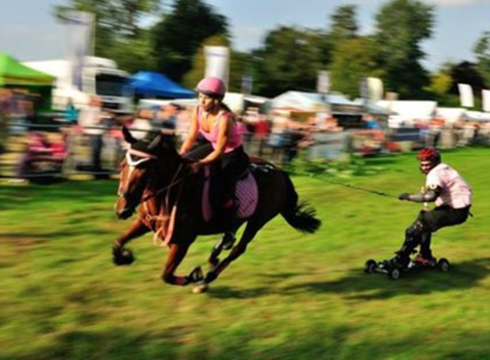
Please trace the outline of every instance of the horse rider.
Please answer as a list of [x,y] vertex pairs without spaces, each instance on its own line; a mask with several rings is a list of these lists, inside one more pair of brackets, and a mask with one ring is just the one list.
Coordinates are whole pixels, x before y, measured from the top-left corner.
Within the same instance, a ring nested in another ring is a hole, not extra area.
[[[179,153],[193,161],[189,166],[196,173],[205,166],[212,165],[213,172],[217,173],[215,178],[219,184],[220,199],[214,203],[214,209],[225,222],[225,234],[222,240],[223,248],[228,250],[234,244],[235,236],[234,221],[238,205],[235,196],[235,186],[238,178],[245,174],[249,166],[249,159],[242,146],[242,134],[240,127],[231,110],[223,102],[226,90],[224,82],[219,77],[205,77],[198,84],[195,90],[198,94],[198,105],[193,112],[188,137],[183,143]],[[200,134],[207,142],[193,149]]]
[[[409,264],[410,256],[419,244],[420,250],[414,261],[417,265],[428,266],[435,265],[435,260],[432,254],[430,246],[431,242],[431,234],[441,228],[464,223],[468,218],[472,201],[472,189],[457,171],[448,165],[441,162],[441,154],[434,148],[426,148],[417,153],[421,172],[426,175],[426,183],[421,192],[416,194],[402,193],[398,199],[420,203],[425,203],[425,209],[420,212],[414,223],[406,229],[406,235],[404,243],[393,259],[389,261],[392,266],[405,267]],[[436,207],[431,210],[427,209],[427,203],[435,202]]]

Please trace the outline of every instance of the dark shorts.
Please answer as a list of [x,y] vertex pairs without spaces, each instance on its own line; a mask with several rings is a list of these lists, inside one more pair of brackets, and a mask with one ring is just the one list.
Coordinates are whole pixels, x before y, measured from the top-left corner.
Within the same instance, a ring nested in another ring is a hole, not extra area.
[[[214,173],[219,174],[231,179],[237,179],[246,172],[250,164],[249,159],[242,146],[241,146],[228,153],[223,154],[219,160],[215,162],[214,166],[212,167]],[[212,145],[208,143],[192,150],[187,156],[189,159],[198,160],[203,159],[213,151]]]
[[429,211],[421,211],[418,218],[431,232],[434,232],[441,228],[449,226],[457,225],[463,223],[467,220],[471,206],[465,207],[466,208],[455,209],[448,206],[441,206]]

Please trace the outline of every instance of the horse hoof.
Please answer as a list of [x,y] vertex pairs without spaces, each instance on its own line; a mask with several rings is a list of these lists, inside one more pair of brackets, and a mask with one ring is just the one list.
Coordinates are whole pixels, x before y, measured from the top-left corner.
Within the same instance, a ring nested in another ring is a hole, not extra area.
[[208,288],[208,284],[204,282],[195,286],[192,291],[195,294],[203,293],[207,292]]
[[132,264],[135,260],[135,259],[131,251],[127,249],[123,249],[123,250],[114,253],[113,261],[115,265],[119,266]]

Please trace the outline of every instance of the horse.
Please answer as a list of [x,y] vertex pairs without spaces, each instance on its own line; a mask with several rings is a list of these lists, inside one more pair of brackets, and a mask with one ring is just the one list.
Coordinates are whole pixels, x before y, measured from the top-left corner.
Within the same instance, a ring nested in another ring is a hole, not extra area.
[[134,255],[124,246],[131,240],[153,231],[155,238],[169,248],[169,252],[161,279],[167,284],[184,286],[192,283],[197,284],[193,292],[205,292],[209,284],[215,280],[231,262],[241,256],[261,228],[279,214],[283,216],[287,223],[297,230],[304,233],[315,233],[321,225],[321,221],[315,217],[316,211],[306,202],[300,202],[292,181],[286,172],[264,161],[252,162],[251,171],[257,186],[256,205],[254,211],[245,218],[236,219],[234,228],[237,229],[246,224],[240,240],[232,247],[228,256],[220,261],[219,256],[223,249],[222,242],[217,243],[208,259],[210,269],[205,275],[200,267],[194,268],[188,276],[176,276],[176,270],[186,255],[190,246],[199,235],[219,234],[225,232],[225,226],[220,220],[219,216],[210,220],[204,218],[202,205],[204,176],[202,171],[194,174],[187,165],[191,161],[179,155],[173,144],[160,134],[149,140],[138,140],[133,137],[127,128],[123,126],[122,130],[125,140],[129,145],[125,158],[121,161],[118,191],[118,198],[115,205],[115,211],[119,219],[127,219],[133,215],[138,207],[139,217],[134,221],[131,227],[114,241],[112,250],[113,260],[116,265],[130,265],[134,260]]

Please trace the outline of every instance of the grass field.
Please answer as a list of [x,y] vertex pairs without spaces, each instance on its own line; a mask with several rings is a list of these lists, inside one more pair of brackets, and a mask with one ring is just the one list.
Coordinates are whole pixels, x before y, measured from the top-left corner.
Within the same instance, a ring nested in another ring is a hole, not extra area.
[[[490,149],[467,149],[444,151],[443,160],[458,169],[474,188],[474,217],[461,226],[440,230],[433,238],[434,254],[450,259],[452,266],[450,273],[433,271],[405,274],[396,282],[381,274],[364,274],[363,267],[366,259],[387,259],[401,244],[405,228],[412,222],[421,206],[298,175],[293,180],[302,199],[309,200],[324,223],[322,229],[310,237],[297,233],[281,218],[277,218],[262,230],[244,255],[227,269],[206,294],[193,295],[190,287],[172,287],[163,283],[159,277],[168,250],[154,247],[150,235],[137,239],[130,246],[138,260],[130,267],[114,267],[111,258],[111,241],[131,223],[117,220],[113,212],[117,182],[113,181],[72,181],[50,186],[0,184],[0,359],[378,359],[490,359],[490,243],[488,239],[490,208]],[[423,181],[413,154],[367,160],[363,167],[365,175],[351,176],[342,173],[334,180],[395,195],[404,192],[417,192]],[[193,246],[178,272],[185,275],[195,266],[204,264],[216,238],[202,236]]]

